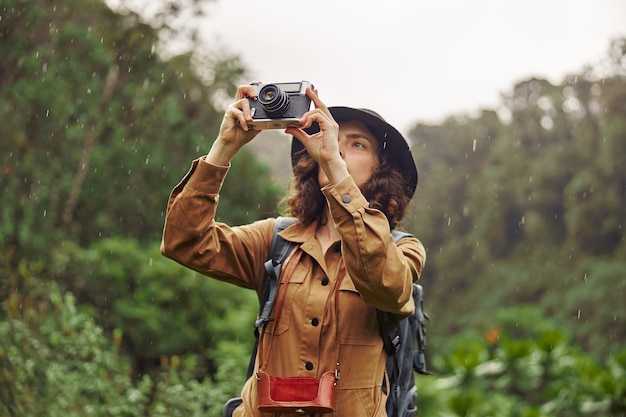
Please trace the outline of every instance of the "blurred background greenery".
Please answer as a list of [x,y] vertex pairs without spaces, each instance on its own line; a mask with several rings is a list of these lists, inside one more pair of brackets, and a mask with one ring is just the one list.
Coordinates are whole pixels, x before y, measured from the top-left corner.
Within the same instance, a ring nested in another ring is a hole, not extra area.
[[[233,97],[236,87],[248,74],[237,56],[222,54],[185,54],[164,58],[155,52],[161,36],[174,30],[163,17],[181,12],[174,0],[157,5],[151,25],[132,12],[117,14],[99,0],[0,0],[0,188],[0,416],[219,416],[223,402],[240,391],[253,341],[251,326],[257,311],[257,295],[203,277],[159,256],[159,244],[167,196],[194,159],[207,151],[221,120],[223,97]],[[430,315],[427,358],[435,376],[418,377],[421,415],[456,416],[626,416],[625,294],[626,248],[623,226],[626,210],[626,39],[615,39],[608,47],[601,79],[591,67],[556,84],[535,77],[516,83],[498,111],[486,109],[474,117],[453,117],[438,125],[416,124],[409,134],[420,171],[420,186],[411,214],[403,226],[418,236],[429,250],[424,279],[426,309]],[[280,176],[289,170],[287,160],[264,161],[253,148],[237,156],[220,202],[219,219],[236,225],[272,215],[285,186]]]

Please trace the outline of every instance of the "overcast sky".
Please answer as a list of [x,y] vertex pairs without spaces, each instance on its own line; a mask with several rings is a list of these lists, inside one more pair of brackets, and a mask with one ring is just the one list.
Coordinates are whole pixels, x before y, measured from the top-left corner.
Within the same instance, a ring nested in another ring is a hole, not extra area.
[[203,35],[210,47],[219,45],[240,56],[253,75],[252,81],[279,82],[306,80],[314,83],[326,104],[373,108],[405,134],[415,122],[436,123],[453,114],[468,113],[483,108],[497,108],[502,93],[509,93],[516,82],[535,76],[546,78],[554,83],[560,83],[565,75],[580,72],[584,65],[596,63],[606,56],[611,39],[626,35],[626,0],[388,0],[382,1],[358,0],[323,0],[309,1],[287,0],[217,0],[209,9],[210,13],[203,25]]

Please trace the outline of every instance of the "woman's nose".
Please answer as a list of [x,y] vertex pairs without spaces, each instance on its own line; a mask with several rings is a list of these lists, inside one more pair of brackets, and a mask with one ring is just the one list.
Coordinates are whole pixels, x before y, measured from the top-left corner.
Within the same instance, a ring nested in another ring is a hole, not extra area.
[[342,159],[344,158],[345,154],[344,149],[341,143],[340,143],[338,147],[339,151],[339,153]]

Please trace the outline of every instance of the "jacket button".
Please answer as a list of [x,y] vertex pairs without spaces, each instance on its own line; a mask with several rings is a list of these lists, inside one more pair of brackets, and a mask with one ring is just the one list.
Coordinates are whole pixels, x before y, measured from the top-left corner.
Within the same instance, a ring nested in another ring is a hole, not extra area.
[[312,362],[306,362],[305,366],[307,370],[311,371],[312,369],[313,371],[314,366]]
[[321,280],[321,284],[324,286],[327,286],[329,283],[329,279],[326,277],[325,277]]
[[315,318],[314,317],[311,321],[311,324],[316,327],[317,326],[319,325],[319,319]]
[[343,203],[347,204],[351,202],[351,196],[347,194],[346,194],[342,196],[342,199]]

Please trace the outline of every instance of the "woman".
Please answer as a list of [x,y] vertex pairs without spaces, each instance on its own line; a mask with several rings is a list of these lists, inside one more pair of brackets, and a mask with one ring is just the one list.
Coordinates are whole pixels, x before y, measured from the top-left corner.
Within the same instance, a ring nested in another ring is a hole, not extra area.
[[[243,402],[232,415],[236,417],[262,417],[274,415],[259,410],[259,373],[282,377],[310,377],[320,379],[325,373],[337,371],[336,398],[332,417],[385,417],[385,396],[381,388],[384,381],[385,357],[375,313],[376,308],[406,316],[413,312],[412,285],[423,269],[426,254],[422,245],[416,238],[404,238],[396,245],[390,233],[402,218],[417,185],[417,171],[405,139],[375,112],[344,107],[327,107],[312,89],[305,92],[315,106],[300,118],[301,128],[287,128],[286,133],[293,135],[292,148],[293,182],[287,202],[290,212],[299,221],[281,232],[282,237],[299,245],[298,253],[286,261],[281,278],[279,317],[266,326],[261,337],[255,375],[246,382],[242,392]],[[206,157],[194,162],[191,170],[173,191],[169,201],[161,249],[163,254],[205,275],[261,292],[265,263],[268,258],[275,219],[266,219],[245,226],[232,227],[214,221],[220,190],[232,159],[241,148],[259,133],[246,127],[251,118],[248,97],[257,97],[253,86],[239,86],[236,101],[228,107],[217,138]]]

